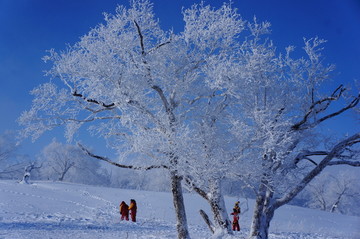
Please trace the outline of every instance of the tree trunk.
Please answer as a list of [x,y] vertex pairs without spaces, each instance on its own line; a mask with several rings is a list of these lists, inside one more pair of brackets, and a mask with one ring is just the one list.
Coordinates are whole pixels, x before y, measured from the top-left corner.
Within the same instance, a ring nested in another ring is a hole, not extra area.
[[58,181],[62,182],[66,173],[66,172],[63,171],[60,175],[58,179]]
[[60,175],[58,180],[61,181],[63,181],[64,178],[67,173],[75,164],[74,162],[68,163],[68,161],[65,161],[64,169],[60,172]]
[[[258,213],[257,214],[256,216],[254,215],[249,239],[268,239],[269,228],[270,226],[270,222],[272,219],[275,211],[267,208],[265,210]],[[256,205],[254,210],[257,210],[258,205]]]
[[208,217],[204,211],[200,212],[204,219],[206,224],[208,225],[213,234],[216,230],[221,230],[227,234],[233,234],[231,226],[231,221],[229,220],[223,196],[221,192],[221,184],[220,186],[221,181],[215,179],[210,182],[210,189],[208,194],[203,190],[195,185],[194,183],[189,180],[186,180],[187,184],[194,189],[196,193],[197,193],[209,203],[213,216],[214,222],[215,220],[215,225],[212,224],[208,218]]
[[275,209],[271,203],[271,201],[273,194],[268,190],[264,184],[263,182],[259,187],[259,191],[257,196],[256,199],[254,210],[250,234],[250,239],[267,239],[270,225],[270,221],[273,219]]
[[[223,202],[217,200],[215,200],[210,202],[211,209],[214,217],[215,224],[215,228],[217,228],[223,231],[227,234],[233,234],[233,232],[231,226],[231,222],[228,217],[227,214],[225,207],[223,206]],[[223,197],[222,200],[223,201]]]
[[209,203],[214,217],[215,227],[218,228],[223,231],[227,234],[233,234],[233,232],[231,226],[231,222],[229,219],[226,208],[223,195],[222,196],[221,189],[220,180],[213,180],[210,184],[210,192]]
[[268,239],[268,235],[269,231],[270,223],[274,215],[274,210],[265,206],[261,204],[258,204],[258,200],[255,205],[255,209],[249,238],[252,239]]
[[30,164],[30,165],[25,167],[23,178],[20,183],[29,184],[29,180],[31,175],[31,172],[34,168],[35,170],[35,165],[34,164]]
[[171,181],[171,188],[173,196],[173,200],[177,221],[177,225],[178,239],[190,239],[190,236],[188,230],[186,214],[183,196],[181,181],[183,179],[177,175],[175,171],[171,171],[170,173]]
[[[254,210],[253,219],[251,227],[250,235],[249,239],[267,239],[270,222],[274,215],[275,210],[291,201],[297,195],[318,175],[323,171],[323,169],[330,165],[337,165],[337,163],[330,161],[333,159],[338,157],[346,148],[351,146],[359,142],[360,137],[360,133],[356,133],[354,136],[349,137],[335,145],[330,152],[326,153],[326,157],[324,157],[318,165],[313,169],[299,182],[296,185],[280,198],[276,199],[273,198],[273,192],[268,189],[269,185],[266,180],[266,177],[263,178],[259,187],[255,205]],[[342,161],[342,163],[347,164],[353,166],[360,166],[360,164],[349,162],[351,161]]]

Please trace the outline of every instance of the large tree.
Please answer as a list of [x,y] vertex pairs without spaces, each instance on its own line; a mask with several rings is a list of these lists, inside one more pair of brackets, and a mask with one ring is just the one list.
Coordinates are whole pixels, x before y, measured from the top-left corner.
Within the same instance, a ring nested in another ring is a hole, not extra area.
[[360,166],[359,153],[360,133],[354,130],[353,135],[330,139],[323,134],[327,122],[336,121],[339,117],[358,106],[360,95],[358,91],[352,91],[341,85],[329,93],[326,84],[331,75],[334,66],[323,66],[321,55],[321,44],[325,42],[317,38],[305,40],[305,55],[299,59],[292,58],[291,53],[294,47],[287,47],[285,54],[277,54],[272,42],[262,37],[263,33],[268,33],[269,24],[265,23],[255,23],[249,25],[251,32],[251,37],[240,47],[239,60],[240,64],[232,75],[227,74],[216,84],[224,84],[229,93],[238,100],[231,112],[234,129],[232,133],[239,139],[239,150],[234,156],[237,160],[239,166],[231,173],[253,188],[256,195],[256,200],[250,238],[268,238],[268,230],[276,209],[289,202],[297,195],[318,175],[328,166],[339,165]]
[[186,137],[190,137],[191,123],[196,120],[197,104],[191,103],[213,94],[214,90],[205,83],[214,77],[208,70],[210,65],[226,71],[226,62],[238,43],[236,40],[244,25],[238,14],[226,3],[218,11],[209,6],[197,5],[183,11],[185,23],[184,31],[178,34],[162,30],[154,16],[151,2],[144,0],[133,0],[129,9],[119,5],[114,15],[105,14],[105,23],[94,28],[77,43],[65,51],[58,53],[52,50],[45,60],[53,61],[53,66],[49,73],[54,79],[34,89],[32,93],[35,98],[31,109],[21,115],[20,121],[25,127],[24,136],[38,137],[45,131],[60,125],[66,125],[66,135],[70,138],[83,125],[90,125],[89,130],[108,140],[109,145],[116,149],[123,158],[130,157],[143,159],[138,166],[154,165],[168,169],[171,181],[171,186],[178,223],[177,227],[179,238],[189,238],[181,184],[183,176],[178,170],[187,161],[181,154],[180,142],[186,141]]

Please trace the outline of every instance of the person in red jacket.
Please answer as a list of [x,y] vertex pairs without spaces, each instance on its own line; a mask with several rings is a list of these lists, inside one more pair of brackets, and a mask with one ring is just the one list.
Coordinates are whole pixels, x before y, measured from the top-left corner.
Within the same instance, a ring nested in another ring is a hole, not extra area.
[[136,221],[137,205],[135,200],[133,199],[130,200],[129,210],[131,214],[131,218],[133,222],[137,222]]
[[233,209],[233,213],[230,214],[233,215],[233,220],[232,227],[233,231],[240,231],[239,220],[239,214],[237,210],[235,209]]
[[125,220],[124,219],[128,221],[129,219],[129,206],[123,201],[122,201],[119,207],[120,214],[121,216],[121,220]]

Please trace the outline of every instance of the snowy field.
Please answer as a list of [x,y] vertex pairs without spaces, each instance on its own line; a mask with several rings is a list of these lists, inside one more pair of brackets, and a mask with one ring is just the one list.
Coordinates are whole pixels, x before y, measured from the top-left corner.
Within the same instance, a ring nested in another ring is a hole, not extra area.
[[[65,183],[51,182],[35,182],[30,185],[20,184],[14,181],[0,181],[0,239],[39,238],[84,238],[88,239],[97,238],[154,238],[158,239],[169,238],[176,238],[175,218],[172,205],[171,194],[167,193],[117,189]],[[360,218],[329,213],[292,206],[285,206],[276,213],[270,229],[270,238],[277,239],[304,238],[309,239],[330,238],[353,239],[360,238]],[[212,238],[198,212],[200,208],[210,213],[206,202],[196,195],[186,193],[185,198],[189,227],[192,238]],[[138,223],[119,221],[118,205],[122,200],[129,202],[132,197],[138,202]],[[253,202],[249,201],[249,210],[241,216],[240,222],[242,231],[235,233],[236,238],[244,238],[248,235]],[[227,197],[226,201],[229,212],[237,198]],[[244,204],[243,210],[247,208]]]

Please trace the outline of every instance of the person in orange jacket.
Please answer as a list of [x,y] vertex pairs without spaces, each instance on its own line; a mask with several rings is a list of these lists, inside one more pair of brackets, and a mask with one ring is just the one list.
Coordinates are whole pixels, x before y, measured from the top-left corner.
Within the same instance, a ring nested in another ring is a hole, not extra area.
[[135,200],[133,199],[131,199],[130,202],[129,209],[131,216],[132,221],[135,222],[136,222],[136,221],[137,205]]
[[124,219],[128,221],[129,219],[129,206],[123,201],[122,201],[119,207],[120,214],[121,216],[121,220],[125,220]]

